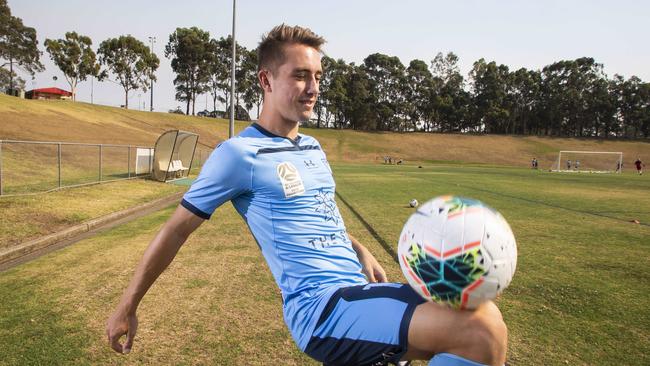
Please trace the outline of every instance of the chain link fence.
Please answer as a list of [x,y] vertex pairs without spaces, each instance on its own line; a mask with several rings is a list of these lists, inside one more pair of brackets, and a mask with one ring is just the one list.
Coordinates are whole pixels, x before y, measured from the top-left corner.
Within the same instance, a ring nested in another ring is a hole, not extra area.
[[0,140],[0,196],[8,196],[28,194],[51,191],[66,187],[73,187],[110,181],[148,177],[151,171],[153,155],[153,148],[129,145],[95,144],[60,142]]

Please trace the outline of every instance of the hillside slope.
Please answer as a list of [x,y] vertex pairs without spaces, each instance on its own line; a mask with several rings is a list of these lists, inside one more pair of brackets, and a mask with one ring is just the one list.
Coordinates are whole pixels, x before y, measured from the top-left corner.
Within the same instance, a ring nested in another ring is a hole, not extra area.
[[[557,156],[559,150],[623,151],[628,168],[637,155],[650,161],[650,143],[646,141],[615,141],[605,140],[507,136],[479,136],[447,134],[362,132],[304,128],[300,131],[319,139],[331,161],[368,162],[380,162],[383,155],[402,158],[408,161],[451,161],[520,166],[527,165],[532,157],[536,156],[541,162],[540,167],[547,168]],[[24,100],[0,95],[0,139],[80,142],[97,143],[153,145],[160,134],[165,130],[180,129],[199,133],[202,147],[206,149],[214,146],[228,136],[228,120],[194,117],[165,113],[136,111],[77,102]],[[236,122],[236,131],[243,129],[248,123]]]

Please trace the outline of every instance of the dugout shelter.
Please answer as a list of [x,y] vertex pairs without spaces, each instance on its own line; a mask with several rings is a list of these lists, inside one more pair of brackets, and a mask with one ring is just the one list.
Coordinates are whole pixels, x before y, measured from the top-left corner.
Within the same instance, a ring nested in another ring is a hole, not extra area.
[[185,178],[189,175],[199,135],[191,132],[176,130],[170,130],[162,134],[158,139],[155,145],[152,169],[152,175],[153,179],[163,182],[172,180]]

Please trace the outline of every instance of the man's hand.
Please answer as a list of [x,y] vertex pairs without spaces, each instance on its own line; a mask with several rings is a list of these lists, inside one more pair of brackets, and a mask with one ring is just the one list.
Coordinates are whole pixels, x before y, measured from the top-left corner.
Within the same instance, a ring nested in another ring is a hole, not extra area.
[[362,266],[362,271],[367,278],[370,283],[381,282],[388,282],[388,280],[385,272],[379,263],[371,253],[357,240],[348,234],[349,237],[352,243],[352,246],[355,251],[360,262]]
[[[136,314],[128,314],[118,309],[111,316],[107,321],[106,330],[109,344],[114,351],[123,354],[128,354],[131,350],[138,326],[138,322]],[[120,342],[120,338],[124,335],[126,335],[126,340],[123,345]]]
[[370,283],[381,282],[388,282],[388,280],[385,272],[381,266],[371,253],[366,249],[365,251],[357,252],[358,257],[362,266],[362,271],[367,278]]
[[[119,353],[126,354],[131,351],[138,325],[136,313],[138,305],[150,287],[158,277],[172,261],[187,238],[204,220],[180,205],[165,224],[147,248],[136,269],[135,273],[123,295],[121,300],[115,311],[108,319],[106,329],[109,344],[113,350]],[[126,334],[126,341],[121,345],[120,338]]]

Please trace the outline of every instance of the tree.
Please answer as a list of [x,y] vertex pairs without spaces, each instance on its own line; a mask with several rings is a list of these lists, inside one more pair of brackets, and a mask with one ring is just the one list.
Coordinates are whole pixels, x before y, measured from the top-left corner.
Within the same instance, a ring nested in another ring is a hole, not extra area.
[[44,44],[53,62],[60,68],[71,88],[73,102],[76,98],[76,89],[79,82],[86,80],[88,76],[99,76],[100,67],[96,59],[95,52],[91,49],[92,41],[89,37],[77,34],[76,32],[67,32],[64,39],[60,39],[56,40],[46,39]]
[[25,90],[25,80],[13,74],[13,78],[11,74],[10,76],[10,71],[0,68],[0,90],[8,90],[12,89],[11,85],[13,84],[15,89],[20,90]]
[[0,0],[0,67],[8,66],[9,70],[8,74],[9,80],[9,89],[13,90],[15,87],[14,79],[16,75],[14,67],[28,73],[33,77],[35,73],[43,70],[44,68],[40,61],[40,57],[41,53],[38,49],[38,45],[35,28],[25,26],[20,18],[12,16],[6,0]]
[[405,69],[398,57],[375,53],[365,58],[363,67],[365,72],[368,76],[375,106],[375,110],[377,114],[378,126],[379,130],[398,130],[401,123],[401,119],[403,111],[403,82]]
[[[210,75],[208,84],[216,107],[216,101],[218,100],[223,103],[227,108],[231,103],[230,99],[231,85],[232,51],[232,37],[228,35],[227,39],[222,37],[218,40],[212,40],[211,42],[214,46],[215,52],[209,66]],[[245,55],[249,52],[243,47],[236,43],[236,58],[235,62],[236,76],[236,80],[242,80],[242,63],[245,58],[241,55]],[[239,103],[239,96],[243,89],[236,86],[236,90],[235,101],[238,106]]]
[[160,61],[156,55],[150,52],[149,48],[142,42],[130,35],[107,39],[101,43],[98,52],[100,59],[100,63],[107,66],[108,70],[115,75],[119,83],[123,88],[125,92],[125,106],[128,110],[128,95],[130,90],[134,90],[141,89],[146,92],[150,80],[156,80],[154,73],[157,69]]
[[257,71],[258,57],[257,51],[255,48],[254,50],[246,51],[243,56],[242,67],[240,73],[240,77],[237,81],[237,88],[242,90],[244,103],[247,110],[251,110],[255,105],[257,110],[257,118],[259,118],[261,104],[263,100],[263,90],[259,84]]
[[542,95],[546,115],[545,119],[551,124],[548,128],[552,134],[571,136],[578,136],[591,135],[595,118],[593,113],[597,110],[595,106],[598,102],[593,91],[605,84],[601,82],[606,79],[603,70],[603,65],[596,63],[593,58],[584,57],[574,60],[563,60],[544,67],[542,71],[543,80]]
[[508,82],[509,72],[507,66],[503,65],[497,65],[494,61],[486,63],[484,59],[480,59],[474,63],[472,71],[470,73],[474,94],[474,104],[477,117],[485,127],[485,132],[490,133],[512,133],[508,125],[509,111],[506,104],[508,93]]
[[438,89],[433,99],[434,103],[432,114],[437,118],[437,130],[443,132],[476,130],[480,128],[480,123],[477,121],[470,121],[468,109],[470,108],[470,95],[464,88],[464,79],[459,70],[458,63],[458,58],[454,53],[450,52],[445,55],[439,52],[431,63],[431,68],[434,81]]
[[411,61],[406,71],[406,100],[407,114],[410,124],[411,131],[417,131],[419,127],[424,128],[425,123],[425,119],[431,103],[431,99],[434,88],[434,83],[432,75],[424,61],[415,59]]
[[171,58],[171,63],[172,69],[177,75],[174,81],[176,88],[176,99],[182,101],[186,101],[186,114],[190,115],[190,102],[192,106],[192,115],[195,115],[195,102],[197,96],[206,91],[209,78],[210,61],[212,56],[216,51],[214,45],[210,41],[210,37],[209,33],[196,27],[190,28],[178,28],[169,36],[169,41],[165,47],[165,57]]

